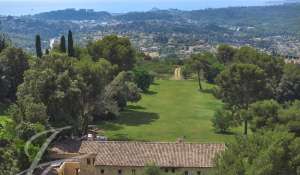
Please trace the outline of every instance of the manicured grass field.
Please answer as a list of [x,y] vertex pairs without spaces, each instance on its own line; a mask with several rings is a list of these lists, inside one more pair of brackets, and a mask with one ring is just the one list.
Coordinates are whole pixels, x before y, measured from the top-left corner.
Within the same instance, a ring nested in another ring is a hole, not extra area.
[[[179,138],[184,137],[186,141],[199,142],[223,142],[232,138],[235,132],[240,132],[239,129],[233,131],[233,135],[224,135],[215,133],[212,126],[211,119],[215,110],[222,107],[222,103],[209,93],[199,92],[197,84],[195,81],[185,81],[157,80],[156,84],[152,85],[149,92],[145,94],[140,102],[129,105],[127,110],[122,113],[121,117],[113,121],[99,124],[99,129],[103,129],[105,135],[114,140],[131,140],[154,141],[175,141]],[[206,91],[212,88],[212,85],[205,84],[204,87]]]

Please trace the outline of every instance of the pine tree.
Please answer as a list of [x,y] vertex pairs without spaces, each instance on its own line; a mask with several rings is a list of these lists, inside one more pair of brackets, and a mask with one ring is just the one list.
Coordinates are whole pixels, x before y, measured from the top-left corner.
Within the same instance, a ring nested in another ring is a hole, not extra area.
[[60,45],[59,49],[60,47],[60,52],[65,53],[66,53],[66,43],[65,36],[62,36],[60,39]]
[[75,56],[74,52],[73,39],[72,33],[71,30],[69,30],[68,35],[68,56],[73,57]]
[[37,57],[41,58],[43,55],[41,45],[41,40],[40,35],[36,35],[36,43],[35,41],[36,49],[36,53]]

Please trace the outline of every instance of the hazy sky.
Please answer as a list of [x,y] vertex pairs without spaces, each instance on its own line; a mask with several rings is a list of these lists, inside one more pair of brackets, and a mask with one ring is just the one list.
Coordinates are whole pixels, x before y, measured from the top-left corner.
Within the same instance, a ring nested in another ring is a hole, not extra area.
[[5,15],[16,15],[29,14],[53,10],[69,8],[87,8],[94,9],[98,11],[120,12],[137,11],[145,11],[155,7],[162,9],[176,8],[183,10],[191,10],[207,8],[214,8],[234,6],[245,6],[266,5],[269,0],[0,0],[0,14]]

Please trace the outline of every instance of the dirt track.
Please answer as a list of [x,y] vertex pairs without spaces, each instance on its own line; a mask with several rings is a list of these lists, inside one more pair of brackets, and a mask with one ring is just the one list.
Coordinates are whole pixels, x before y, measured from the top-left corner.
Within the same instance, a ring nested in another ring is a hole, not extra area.
[[182,80],[181,67],[177,67],[174,72],[174,75],[173,79],[176,80]]

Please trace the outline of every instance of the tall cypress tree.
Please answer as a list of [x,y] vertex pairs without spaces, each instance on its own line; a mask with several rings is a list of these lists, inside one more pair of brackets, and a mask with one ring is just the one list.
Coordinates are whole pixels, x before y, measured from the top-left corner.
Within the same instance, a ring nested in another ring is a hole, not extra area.
[[41,45],[41,40],[40,35],[36,35],[36,39],[35,43],[36,49],[36,53],[37,57],[41,58],[43,55]]
[[45,55],[49,55],[50,52],[48,48],[45,50]]
[[5,39],[4,38],[0,38],[0,52],[5,49]]
[[65,36],[62,36],[60,39],[60,45],[59,49],[60,47],[60,52],[65,53],[66,53],[66,41]]
[[68,56],[73,57],[75,56],[74,52],[73,39],[72,33],[71,30],[69,30],[68,35]]
[[2,52],[2,50],[3,50],[9,46],[9,39],[7,38],[8,37],[3,34],[0,34],[0,52]]

